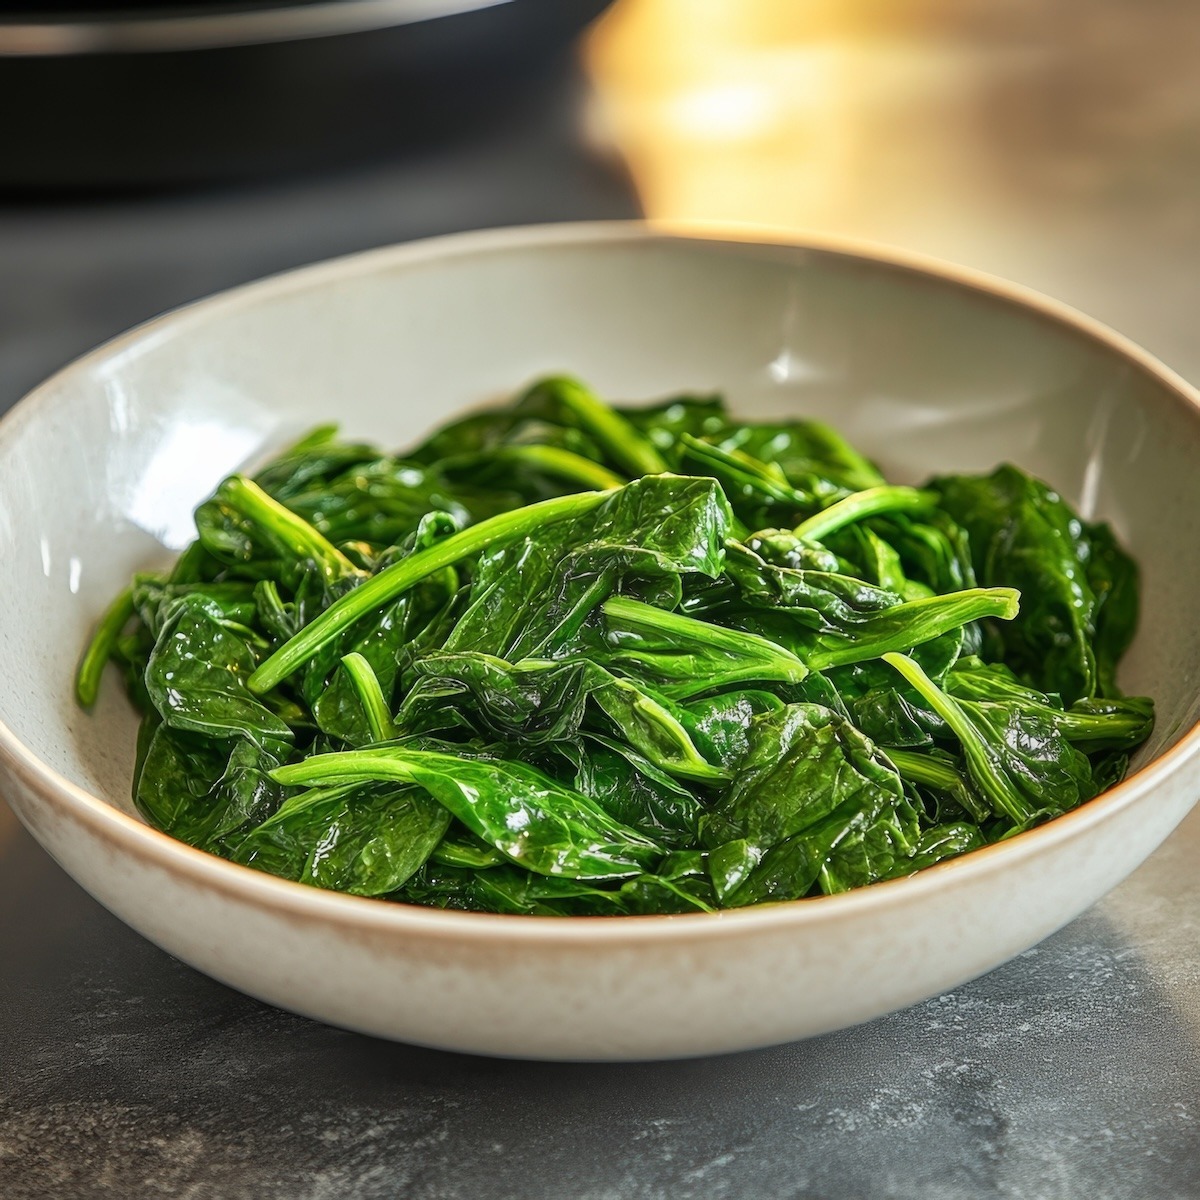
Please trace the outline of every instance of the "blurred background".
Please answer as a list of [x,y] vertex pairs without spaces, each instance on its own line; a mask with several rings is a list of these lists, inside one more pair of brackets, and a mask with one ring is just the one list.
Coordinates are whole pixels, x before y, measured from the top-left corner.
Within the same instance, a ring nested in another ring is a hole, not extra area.
[[[1194,0],[403,0],[174,4],[124,0],[119,15],[94,0],[0,0],[0,412],[68,359],[160,311],[265,274],[386,243],[469,228],[593,218],[747,222],[893,244],[997,273],[1059,297],[1115,326],[1200,384],[1200,5]],[[836,1178],[838,1133],[866,1139],[889,1170],[905,1134],[904,1102],[946,1071],[962,1098],[940,1124],[957,1159],[944,1169],[976,1195],[1185,1195],[1195,1193],[1194,1001],[1196,948],[1173,916],[1180,879],[1193,879],[1199,814],[1112,898],[1009,970],[881,1024],[802,1047],[670,1068],[527,1070],[371,1043],[263,1008],[175,963],[107,915],[48,860],[0,804],[0,1193],[66,1196],[80,1146],[102,1167],[110,1194],[394,1195],[388,1180],[408,1179],[414,1195],[454,1195],[445,1179],[422,1176],[422,1121],[459,1106],[468,1123],[527,1107],[552,1130],[575,1079],[579,1113],[591,1118],[596,1094],[630,1117],[579,1143],[609,1195],[749,1195],[745,1163],[793,1162],[795,1116],[818,1103],[828,1138],[806,1148]],[[1009,1148],[1031,1172],[1014,1194],[1002,1182],[1006,1128],[994,1094],[1070,1144],[1087,1186]],[[1056,1013],[1096,985],[1123,1005],[1119,1030],[1102,1004],[1072,1025],[1084,1045],[1058,1044]],[[1116,1102],[1133,1087],[1129,1120],[1072,1090],[1070,1064],[1090,1054]],[[851,1121],[843,1082],[890,1065],[894,1087]],[[1017,1012],[1040,1030],[1017,1067],[986,1029]],[[1110,1162],[1140,1163],[1168,1188],[1103,1190]],[[279,1111],[250,1113],[230,1096],[248,1078],[269,1091]],[[674,1153],[705,1164],[680,1183],[670,1162]],[[895,1045],[922,1046],[923,1075]],[[914,1142],[906,1171],[922,1170],[927,1150]],[[152,1107],[129,1108],[131,1093],[160,1097]]]
[[656,219],[728,219],[840,234],[903,246],[1013,278],[1074,303],[1143,342],[1195,379],[1200,376],[1195,320],[1200,303],[1200,6],[1183,0],[670,0],[622,0],[592,34],[586,56],[597,89],[596,130],[624,155],[646,214]]
[[655,222],[728,220],[844,235],[906,247],[1011,277],[1069,301],[1133,336],[1194,380],[1200,377],[1200,354],[1190,328],[1200,300],[1200,6],[1185,0],[674,0],[352,0],[174,5],[126,0],[117,16],[93,0],[0,0],[0,395],[0,409],[69,357],[158,311],[247,279],[331,255],[450,230],[526,222],[644,215]]

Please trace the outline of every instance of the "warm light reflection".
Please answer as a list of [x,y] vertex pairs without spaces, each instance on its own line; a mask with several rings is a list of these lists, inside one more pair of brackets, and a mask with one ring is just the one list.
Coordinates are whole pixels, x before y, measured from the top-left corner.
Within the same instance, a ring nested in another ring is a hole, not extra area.
[[588,61],[597,86],[598,123],[626,159],[650,218],[760,221],[769,224],[812,224],[831,202],[845,173],[842,160],[849,149],[844,116],[838,109],[846,94],[838,79],[848,64],[832,50],[828,38],[837,4],[824,0],[738,0],[622,0],[596,29],[588,46]]
[[[751,222],[883,241],[982,267],[1067,296],[1093,291],[1099,281],[1086,264],[1121,248],[1120,234],[1148,218],[1169,275],[1182,255],[1194,262],[1200,106],[1194,63],[1200,6],[1175,3],[1149,10],[1122,0],[688,0],[618,0],[591,33],[585,55],[595,90],[595,137],[625,160],[650,220]],[[1132,306],[1123,296],[1124,272],[1114,272],[1112,320]]]
[[[728,220],[858,233],[865,213],[878,214],[880,189],[899,202],[899,222],[907,222],[906,195],[925,212],[937,212],[937,193],[951,172],[958,197],[978,179],[972,130],[979,113],[977,90],[996,72],[1019,64],[1022,54],[989,47],[985,71],[961,40],[945,37],[936,3],[848,4],[841,0],[621,0],[595,29],[588,46],[588,62],[596,87],[596,125],[625,158],[651,219]],[[980,187],[978,201],[986,208],[988,188]]]

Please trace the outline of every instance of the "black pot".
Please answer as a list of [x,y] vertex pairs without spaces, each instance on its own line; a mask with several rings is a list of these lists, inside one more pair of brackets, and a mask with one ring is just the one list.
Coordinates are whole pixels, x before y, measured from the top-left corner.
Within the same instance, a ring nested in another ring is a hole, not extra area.
[[503,101],[520,94],[610,0],[293,0],[289,3],[179,7],[155,4],[113,12],[52,12],[56,5],[42,5],[36,17],[0,13],[0,185],[6,192],[155,186],[252,177],[347,163],[406,144],[439,139],[494,112]]

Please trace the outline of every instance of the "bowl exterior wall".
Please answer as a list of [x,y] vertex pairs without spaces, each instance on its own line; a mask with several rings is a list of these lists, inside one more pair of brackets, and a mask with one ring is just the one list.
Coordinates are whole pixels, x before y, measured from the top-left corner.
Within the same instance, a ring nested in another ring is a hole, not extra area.
[[504,936],[505,917],[491,918],[495,938],[476,923],[468,936],[439,936],[422,927],[378,929],[363,929],[353,904],[319,912],[263,902],[233,879],[204,879],[163,866],[92,821],[80,821],[69,797],[49,794],[7,769],[5,795],[30,831],[64,869],[112,912],[163,949],[218,980],[281,1008],[370,1035],[470,1053],[531,1059],[617,1061],[675,1058],[743,1050],[808,1037],[869,1020],[960,985],[1031,947],[1081,913],[1136,868],[1185,816],[1196,798],[1185,774],[1176,771],[1105,822],[1012,863],[961,875],[953,887],[948,876],[959,864],[866,891],[888,893],[887,903],[836,912],[825,900],[789,905],[769,921],[743,922],[739,913],[678,920],[671,939],[648,943],[637,931],[595,942],[575,919],[544,918],[559,936],[512,945]]

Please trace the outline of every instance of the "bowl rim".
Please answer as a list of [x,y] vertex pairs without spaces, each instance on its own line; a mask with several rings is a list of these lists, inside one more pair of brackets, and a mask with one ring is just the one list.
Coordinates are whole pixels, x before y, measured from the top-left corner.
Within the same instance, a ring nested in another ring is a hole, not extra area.
[[18,14],[0,20],[0,58],[85,57],[114,53],[145,54],[275,44],[378,31],[500,6],[513,0],[321,0],[265,6],[230,0],[222,11],[206,12],[187,0],[172,8],[154,13],[121,8],[119,1],[109,13],[66,12],[41,18]]
[[[0,719],[0,766],[60,813],[119,850],[231,900],[250,903],[290,917],[421,940],[472,943],[500,935],[541,945],[639,944],[664,939],[709,940],[806,927],[902,903],[1049,852],[1129,807],[1200,754],[1200,720],[1182,734],[1175,744],[1100,796],[1041,826],[905,877],[836,894],[707,913],[557,919],[540,916],[461,912],[333,892],[256,871],[180,842],[80,787],[44,763]],[[753,244],[852,260],[926,278],[996,300],[1099,345],[1140,370],[1194,419],[1200,422],[1200,391],[1129,339],[1063,303],[1018,284],[925,255],[857,239],[747,224],[698,222],[594,221],[485,229],[376,248],[299,267],[211,295],[154,317],[71,361],[25,395],[0,420],[0,452],[44,402],[75,375],[109,367],[210,317],[343,279],[447,260],[584,245],[696,242],[723,244],[733,249]]]

